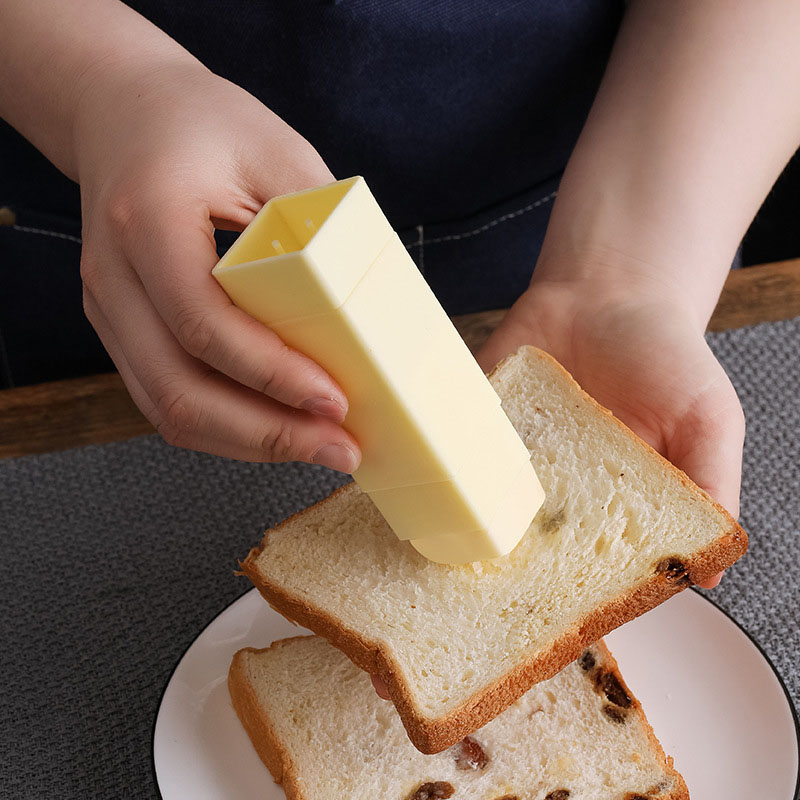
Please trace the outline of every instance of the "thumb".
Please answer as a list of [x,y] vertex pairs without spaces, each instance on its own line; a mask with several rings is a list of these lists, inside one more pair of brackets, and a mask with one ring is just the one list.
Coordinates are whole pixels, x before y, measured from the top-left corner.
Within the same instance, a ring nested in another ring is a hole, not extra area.
[[511,307],[506,315],[475,355],[477,361],[485,373],[489,372],[504,358],[524,345],[534,345],[551,353],[547,339],[543,332],[538,318],[522,299]]

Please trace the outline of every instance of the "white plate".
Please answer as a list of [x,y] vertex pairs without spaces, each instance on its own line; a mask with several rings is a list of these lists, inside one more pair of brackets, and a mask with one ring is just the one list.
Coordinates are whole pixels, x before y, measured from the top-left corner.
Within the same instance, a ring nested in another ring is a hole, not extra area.
[[[784,687],[764,654],[728,616],[696,591],[686,591],[605,637],[628,684],[642,703],[658,738],[685,778],[693,800],[799,800],[798,720]],[[207,626],[182,657],[165,690],[154,729],[153,753],[156,778],[163,800],[283,800],[284,796],[254,751],[231,706],[226,684],[227,672],[233,653],[244,646],[264,647],[276,639],[305,632],[276,614],[253,589],[228,607]]]

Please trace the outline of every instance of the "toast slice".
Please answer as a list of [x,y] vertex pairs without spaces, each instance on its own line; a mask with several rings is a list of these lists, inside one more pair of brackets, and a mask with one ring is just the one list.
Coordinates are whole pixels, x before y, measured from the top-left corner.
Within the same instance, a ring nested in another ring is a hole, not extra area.
[[280,640],[265,650],[243,649],[234,656],[228,681],[233,704],[259,755],[290,800],[427,800],[451,797],[458,800],[680,800],[690,797],[684,782],[662,750],[639,705],[622,680],[615,661],[601,641],[551,679],[532,688],[498,717],[448,750],[435,755],[423,755],[410,744],[392,704],[378,698],[367,676],[341,653],[318,636]]
[[528,346],[504,361],[490,376],[505,410],[527,447],[547,500],[518,546],[505,558],[454,566],[433,563],[396,538],[368,497],[351,484],[271,530],[242,563],[242,569],[276,610],[330,640],[363,669],[382,677],[413,743],[426,754],[441,751],[487,723],[535,684],[554,675],[600,637],[690,585],[729,567],[747,549],[747,536],[726,511],[580,389],[567,372],[547,354]]

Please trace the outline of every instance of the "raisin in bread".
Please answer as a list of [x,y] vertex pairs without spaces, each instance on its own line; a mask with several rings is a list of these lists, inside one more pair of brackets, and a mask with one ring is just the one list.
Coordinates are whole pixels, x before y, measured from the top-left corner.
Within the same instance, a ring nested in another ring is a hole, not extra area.
[[537,682],[553,676],[595,640],[681,590],[730,566],[747,549],[747,535],[720,506],[582,391],[565,370],[548,355],[533,348],[524,348],[501,364],[490,377],[505,410],[527,446],[547,500],[518,546],[504,558],[455,566],[432,563],[394,535],[368,497],[351,484],[269,532],[241,566],[274,609],[329,639],[363,669],[381,675],[414,744],[425,753],[441,751],[489,721]]
[[228,678],[232,702],[258,753],[290,800],[427,800],[451,797],[455,800],[672,800],[689,797],[684,781],[665,756],[640,707],[619,674],[616,662],[602,643],[595,644],[576,661],[549,680],[534,687],[483,728],[438,755],[423,755],[411,745],[393,706],[376,695],[367,675],[319,636],[281,640],[265,650],[244,649],[235,654]]

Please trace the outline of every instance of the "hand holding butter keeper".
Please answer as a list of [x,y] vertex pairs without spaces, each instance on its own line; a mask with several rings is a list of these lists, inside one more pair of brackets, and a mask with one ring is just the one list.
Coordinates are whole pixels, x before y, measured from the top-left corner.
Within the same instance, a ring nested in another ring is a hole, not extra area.
[[371,498],[399,538],[433,561],[457,564],[504,556],[516,546],[543,502],[543,492],[530,461],[529,452],[501,408],[500,400],[388,223],[361,177],[271,200],[214,269],[215,276],[238,306],[275,331],[285,343],[311,356],[340,381],[351,403],[344,423],[360,443],[363,457],[354,479]]
[[[595,398],[736,514],[744,424],[735,392],[702,335],[746,226],[800,140],[800,56],[795,54],[800,8],[789,0],[758,3],[639,1],[620,6],[592,0],[567,5],[500,2],[453,9],[452,3],[412,1],[380,5],[353,0],[227,5],[224,15],[211,3],[98,0],[74,2],[5,0],[0,28],[0,114],[17,130],[3,129],[10,225],[0,226],[0,260],[27,275],[40,263],[81,267],[85,312],[143,412],[170,443],[248,460],[303,460],[358,474],[362,449],[345,422],[354,399],[320,365],[282,340],[278,325],[267,327],[233,304],[211,274],[218,257],[214,230],[243,230],[269,199],[363,174],[403,245],[448,314],[513,306],[477,359],[485,370],[522,344],[535,344],[553,354]],[[3,330],[11,371],[36,338],[26,335],[24,313],[5,300]],[[64,350],[77,360],[92,344],[64,335]],[[24,137],[80,188],[80,192],[28,146]],[[418,322],[408,311],[409,336]]]

